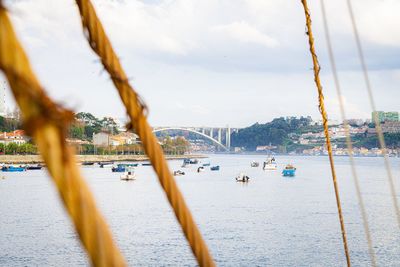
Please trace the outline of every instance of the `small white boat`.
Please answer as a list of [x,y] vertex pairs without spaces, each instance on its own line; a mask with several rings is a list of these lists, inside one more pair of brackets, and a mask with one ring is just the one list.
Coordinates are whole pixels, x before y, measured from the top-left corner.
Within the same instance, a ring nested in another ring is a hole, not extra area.
[[176,170],[178,171],[174,171],[173,175],[176,176],[180,176],[185,175],[185,172],[184,172],[180,170]]
[[120,179],[125,181],[134,180],[136,179],[136,175],[133,170],[129,170],[127,171],[123,174],[120,177]]
[[269,158],[264,162],[263,169],[264,170],[277,170],[277,164],[274,157],[270,158]]
[[250,178],[246,175],[243,173],[239,173],[237,177],[236,175],[236,178],[235,178],[237,182],[248,182]]
[[253,161],[251,163],[251,167],[259,167],[259,162]]

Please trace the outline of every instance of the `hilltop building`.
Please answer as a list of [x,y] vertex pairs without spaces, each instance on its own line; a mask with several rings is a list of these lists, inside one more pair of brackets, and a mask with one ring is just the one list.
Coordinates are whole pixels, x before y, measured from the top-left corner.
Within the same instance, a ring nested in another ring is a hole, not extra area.
[[376,121],[375,120],[375,118],[377,118],[379,122],[392,121],[399,121],[399,112],[394,111],[390,112],[379,111],[375,111],[371,113],[372,122]]
[[[383,133],[400,133],[400,121],[387,121],[381,124],[382,132]],[[368,128],[368,134],[369,136],[374,135],[377,133],[376,128]]]
[[399,121],[399,112],[385,112],[385,121],[395,121],[395,122]]
[[347,120],[348,124],[357,126],[361,126],[366,122],[362,119],[349,119]]

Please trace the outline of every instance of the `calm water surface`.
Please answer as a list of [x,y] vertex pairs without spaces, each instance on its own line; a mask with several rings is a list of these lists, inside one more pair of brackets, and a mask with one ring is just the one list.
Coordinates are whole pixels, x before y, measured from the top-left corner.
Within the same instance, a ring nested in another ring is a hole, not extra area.
[[[279,171],[262,171],[261,167],[251,169],[250,162],[257,159],[262,164],[263,156],[237,155],[211,155],[205,162],[221,166],[221,171],[210,171],[208,166],[205,172],[197,173],[195,165],[185,170],[186,176],[175,177],[213,255],[219,266],[346,266],[342,247],[340,229],[327,157],[277,157]],[[137,180],[130,182],[119,181],[120,174],[96,167],[83,167],[82,171],[95,195],[99,206],[107,220],[118,244],[130,265],[149,266],[194,266],[196,263],[154,174],[151,167],[139,166],[137,170]],[[7,178],[0,181],[0,266],[88,266],[88,261],[47,173],[43,170],[20,173],[1,173]],[[356,162],[379,266],[400,266],[400,232],[397,226],[382,158],[357,158]],[[336,162],[346,227],[353,266],[369,266],[367,244],[365,239],[348,158],[338,157]],[[284,178],[279,174],[284,165],[290,162],[297,167],[296,178]],[[397,189],[399,193],[400,159],[391,158],[391,163]],[[234,177],[241,171],[245,172],[252,178],[248,184],[235,183]],[[181,165],[181,161],[169,161],[171,167],[174,171]]]

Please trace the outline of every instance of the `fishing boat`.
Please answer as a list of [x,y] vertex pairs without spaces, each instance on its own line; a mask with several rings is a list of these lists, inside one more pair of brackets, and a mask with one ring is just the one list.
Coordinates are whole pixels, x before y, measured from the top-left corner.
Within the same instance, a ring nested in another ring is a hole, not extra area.
[[202,166],[210,166],[210,163],[208,161],[207,163],[203,163]]
[[145,166],[151,166],[153,165],[149,162],[145,162],[147,163],[143,163],[140,165]]
[[210,167],[210,170],[213,171],[217,171],[221,168],[220,167],[219,165],[215,166]]
[[198,167],[197,172],[201,172],[205,170],[203,166],[199,166],[201,167]]
[[253,161],[251,163],[251,167],[259,167],[259,162]]
[[248,182],[250,178],[246,175],[244,173],[240,173],[235,177],[237,178],[235,178],[237,182]]
[[26,171],[26,168],[24,167],[7,166],[3,166],[1,170],[4,172],[19,172]]
[[269,158],[265,161],[264,162],[263,166],[263,170],[277,170],[277,165],[276,161],[274,157],[270,158]]
[[296,169],[292,164],[288,164],[283,170],[282,172],[283,176],[291,177],[295,176],[295,173]]
[[124,172],[126,171],[126,167],[122,164],[118,164],[117,166],[113,166],[112,168],[112,172]]
[[189,158],[185,158],[184,160],[183,158],[183,164],[190,164],[190,160],[191,161]]
[[41,170],[43,166],[39,164],[35,165],[29,165],[25,168],[28,170]]
[[198,159],[190,159],[189,163],[192,164],[198,164],[199,160],[198,162]]
[[185,172],[184,172],[180,170],[176,170],[178,171],[174,171],[173,175],[176,176],[180,176],[185,175]]
[[98,163],[100,167],[101,168],[112,168],[114,163],[115,162],[100,162]]
[[94,165],[95,162],[89,162],[86,161],[82,162],[82,165],[85,166],[90,166]]
[[120,180],[128,181],[130,180],[134,180],[136,179],[136,175],[133,170],[129,169],[129,170],[125,172],[125,173],[120,176]]

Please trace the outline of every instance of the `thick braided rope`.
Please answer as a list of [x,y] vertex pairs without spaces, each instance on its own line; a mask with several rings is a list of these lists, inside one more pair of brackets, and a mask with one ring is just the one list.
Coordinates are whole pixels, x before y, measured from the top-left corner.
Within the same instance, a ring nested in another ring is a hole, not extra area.
[[336,201],[340,223],[345,254],[347,263],[347,266],[351,266],[350,257],[348,249],[346,233],[344,223],[339,194],[339,192],[334,164],[329,134],[327,120],[327,114],[325,109],[323,92],[322,87],[319,76],[320,68],[316,53],[315,53],[313,33],[312,33],[310,12],[309,11],[306,0],[302,0],[303,5],[306,19],[307,33],[309,40],[310,52],[312,57],[314,74],[314,79],[316,86],[318,90],[319,102],[319,107],[320,111],[323,121],[324,130],[329,158],[332,176],[335,193]]
[[35,140],[51,175],[56,185],[63,203],[64,204],[80,238],[89,255],[91,261],[94,266],[125,266],[124,260],[113,240],[111,233],[105,221],[97,208],[93,197],[88,187],[81,176],[77,167],[75,157],[72,150],[66,146],[65,137],[68,122],[74,115],[54,104],[41,87],[32,70],[26,54],[16,37],[10,21],[5,10],[0,1],[0,68],[4,73],[10,85],[15,98],[23,114],[25,129]]
[[[398,226],[400,229],[400,210],[392,172],[387,154],[385,141],[382,129],[381,124],[377,116],[374,116],[374,121],[379,143],[384,157],[384,162],[388,178],[390,190],[391,195],[397,221]],[[352,25],[354,36],[356,41],[356,45],[365,83],[369,98],[370,104],[372,111],[376,111],[376,107],[372,91],[372,87],[370,81],[363,51],[357,27],[351,2],[350,0],[347,0],[347,4]]]
[[336,64],[331,41],[327,15],[325,9],[324,0],[321,0],[321,7],[323,22],[324,26],[325,36],[327,43],[329,57],[336,90],[339,101],[340,111],[343,122],[345,129],[346,141],[351,168],[352,174],[354,181],[359,206],[363,223],[364,231],[366,238],[368,246],[368,250],[371,263],[371,266],[376,267],[376,260],[375,253],[373,247],[369,224],[364,202],[361,192],[360,184],[355,165],[353,154],[353,147],[351,138],[349,130],[349,124],[346,117],[344,105],[342,97],[342,92],[337,71]]
[[126,75],[99,20],[91,3],[89,0],[76,0],[81,16],[84,32],[92,49],[98,54],[104,67],[109,73],[114,84],[117,89],[124,104],[131,121],[131,125],[137,133],[159,179],[161,185],[165,192],[185,235],[200,266],[214,266],[214,262],[185,202],[169,169],[161,148],[148,123],[145,114],[146,109],[139,97],[129,83]]

